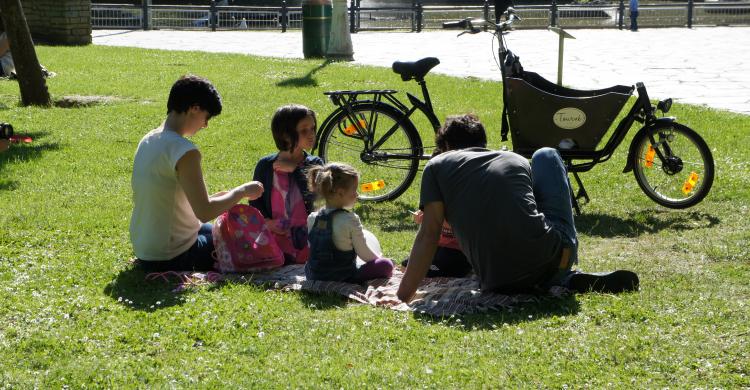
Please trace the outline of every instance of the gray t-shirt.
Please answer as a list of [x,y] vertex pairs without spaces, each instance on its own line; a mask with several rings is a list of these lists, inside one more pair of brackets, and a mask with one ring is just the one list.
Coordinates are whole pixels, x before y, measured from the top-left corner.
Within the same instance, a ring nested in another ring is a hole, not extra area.
[[530,164],[525,158],[512,152],[492,151],[482,148],[470,148],[443,153],[429,161],[423,173],[420,197],[420,207],[436,201],[443,202],[446,220],[450,223],[462,248],[480,279],[481,288],[488,291],[511,288],[537,278],[548,272],[550,263],[559,256],[562,244],[561,237],[545,220],[544,215],[538,211],[533,192]]

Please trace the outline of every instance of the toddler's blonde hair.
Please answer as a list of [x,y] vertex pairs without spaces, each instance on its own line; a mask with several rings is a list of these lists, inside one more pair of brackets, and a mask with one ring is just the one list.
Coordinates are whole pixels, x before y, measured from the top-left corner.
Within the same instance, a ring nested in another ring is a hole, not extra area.
[[346,189],[353,185],[359,178],[359,173],[352,167],[346,164],[333,162],[320,166],[314,166],[308,169],[307,176],[308,176],[309,188],[324,198],[329,198],[339,189]]

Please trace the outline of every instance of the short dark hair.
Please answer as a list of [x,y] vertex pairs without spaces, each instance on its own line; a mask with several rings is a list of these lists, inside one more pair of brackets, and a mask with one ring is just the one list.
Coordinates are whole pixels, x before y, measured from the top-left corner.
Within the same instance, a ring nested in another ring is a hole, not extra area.
[[209,118],[219,115],[222,110],[222,101],[220,95],[212,83],[206,79],[195,75],[184,75],[177,80],[171,88],[167,104],[167,112],[186,113],[191,107],[196,105],[209,113]]
[[438,152],[445,152],[449,150],[454,150],[473,147],[486,147],[487,143],[486,131],[476,115],[472,114],[464,114],[466,115],[451,116],[447,118],[444,125],[436,132],[436,148]]
[[296,128],[298,123],[307,116],[311,116],[317,129],[317,120],[314,111],[305,106],[296,104],[290,104],[278,108],[274,114],[271,123],[271,129],[275,143],[279,151],[291,151],[298,145],[299,137]]

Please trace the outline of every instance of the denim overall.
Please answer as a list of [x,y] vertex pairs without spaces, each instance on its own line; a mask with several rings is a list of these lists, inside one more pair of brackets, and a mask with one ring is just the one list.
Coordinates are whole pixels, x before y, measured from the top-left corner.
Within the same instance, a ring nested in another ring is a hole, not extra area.
[[342,251],[336,248],[333,239],[333,235],[332,222],[335,215],[340,212],[350,212],[343,209],[330,210],[332,211],[321,210],[317,217],[309,234],[310,248],[310,256],[305,266],[305,272],[307,280],[342,281],[353,281],[357,273],[356,260],[356,253],[353,249],[348,251]]

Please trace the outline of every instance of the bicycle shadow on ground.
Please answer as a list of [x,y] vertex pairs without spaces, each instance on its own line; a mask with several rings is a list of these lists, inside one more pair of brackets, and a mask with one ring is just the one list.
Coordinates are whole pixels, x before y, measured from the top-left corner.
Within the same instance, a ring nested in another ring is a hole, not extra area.
[[414,314],[415,318],[424,323],[454,327],[466,331],[498,329],[505,326],[541,320],[553,317],[561,317],[577,315],[580,310],[580,304],[574,294],[557,297],[541,296],[537,302],[521,303],[515,305],[509,309],[503,309],[484,313],[453,316],[446,318],[440,318],[418,313]]
[[148,312],[152,312],[164,308],[180,305],[185,302],[186,297],[184,293],[178,293],[173,291],[176,285],[173,280],[169,282],[161,279],[151,280],[146,280],[144,272],[133,264],[129,264],[124,269],[119,272],[113,280],[104,287],[103,292],[115,301],[130,309]]
[[579,234],[606,238],[615,237],[636,237],[646,233],[656,233],[663,230],[685,231],[697,229],[710,228],[722,222],[718,217],[697,210],[683,211],[650,209],[631,212],[624,218],[617,216],[597,213],[580,215],[575,217],[575,223]]
[[396,200],[385,203],[358,203],[354,210],[357,215],[359,215],[366,227],[368,223],[377,224],[383,232],[417,231],[418,225],[414,222],[412,211],[417,209],[417,205],[408,204],[400,200]]
[[319,82],[314,78],[314,74],[326,67],[333,61],[328,59],[323,62],[317,66],[311,69],[305,76],[299,77],[290,78],[277,82],[275,86],[282,87],[292,87],[296,88],[301,87],[317,87]]

